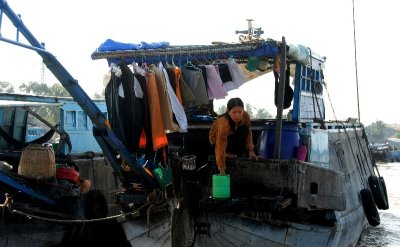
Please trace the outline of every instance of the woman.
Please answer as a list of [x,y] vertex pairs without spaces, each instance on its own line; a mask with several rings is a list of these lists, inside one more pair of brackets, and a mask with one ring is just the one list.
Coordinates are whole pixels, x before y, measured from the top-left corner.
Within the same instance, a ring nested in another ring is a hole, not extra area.
[[210,143],[215,146],[216,162],[221,175],[225,175],[226,166],[225,165],[225,157],[243,157],[247,152],[249,158],[253,158],[258,159],[254,152],[254,148],[250,126],[250,118],[248,113],[244,111],[244,106],[243,101],[239,98],[231,98],[227,104],[227,112],[220,116],[212,125],[209,134]]

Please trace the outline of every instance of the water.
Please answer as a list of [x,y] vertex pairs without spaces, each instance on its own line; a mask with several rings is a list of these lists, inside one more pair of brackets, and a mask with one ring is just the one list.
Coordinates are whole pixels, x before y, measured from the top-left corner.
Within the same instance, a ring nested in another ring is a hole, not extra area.
[[380,210],[379,212],[381,221],[380,225],[376,227],[372,227],[368,226],[364,231],[357,245],[358,246],[400,246],[400,184],[400,163],[379,163],[378,168],[381,176],[384,177],[388,195],[389,199],[389,210]]

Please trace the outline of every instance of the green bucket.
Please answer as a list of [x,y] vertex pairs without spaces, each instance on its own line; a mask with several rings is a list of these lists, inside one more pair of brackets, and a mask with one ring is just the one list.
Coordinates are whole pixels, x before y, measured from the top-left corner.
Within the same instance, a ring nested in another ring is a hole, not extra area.
[[156,179],[160,186],[161,191],[165,192],[167,185],[168,185],[172,183],[172,174],[170,166],[168,165],[165,167],[159,162],[158,166],[159,167],[153,170],[153,174],[156,178]]
[[230,176],[228,175],[222,175],[216,174],[212,176],[212,195],[214,199],[226,199],[230,197]]

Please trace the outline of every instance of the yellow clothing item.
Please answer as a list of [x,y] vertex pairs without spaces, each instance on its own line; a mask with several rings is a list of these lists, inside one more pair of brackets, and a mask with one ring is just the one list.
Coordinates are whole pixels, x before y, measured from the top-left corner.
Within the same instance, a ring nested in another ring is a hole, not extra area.
[[[215,120],[210,129],[209,136],[209,140],[212,145],[216,144],[215,145],[215,153],[217,166],[220,171],[226,169],[225,162],[226,152],[226,148],[228,144],[228,136],[234,134],[229,124],[229,120],[223,116]],[[236,128],[242,125],[245,125],[249,127],[249,132],[247,136],[245,145],[247,150],[253,150],[254,148],[252,137],[252,133],[250,127],[250,118],[248,113],[244,110],[242,119],[236,127]]]

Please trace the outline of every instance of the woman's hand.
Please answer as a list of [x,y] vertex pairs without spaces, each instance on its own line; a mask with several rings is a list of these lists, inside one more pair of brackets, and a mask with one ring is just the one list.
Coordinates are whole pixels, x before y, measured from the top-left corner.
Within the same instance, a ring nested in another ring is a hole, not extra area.
[[252,159],[254,159],[258,161],[258,155],[257,157],[253,150],[249,150],[248,155],[249,153],[249,158]]
[[226,169],[221,169],[220,171],[220,175],[226,175],[225,170]]

